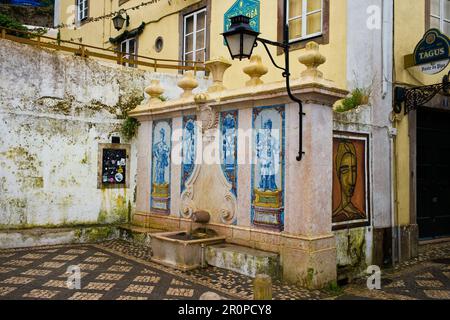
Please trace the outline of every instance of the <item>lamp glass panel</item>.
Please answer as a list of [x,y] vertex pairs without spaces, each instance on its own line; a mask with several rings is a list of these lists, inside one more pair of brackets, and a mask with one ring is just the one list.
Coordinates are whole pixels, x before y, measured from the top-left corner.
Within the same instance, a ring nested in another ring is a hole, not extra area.
[[226,40],[232,56],[234,57],[240,55],[240,34],[238,33],[236,34],[230,35],[226,37]]
[[243,41],[243,54],[249,57],[252,51],[256,40],[256,35],[244,34]]
[[115,28],[119,30],[122,29],[122,28],[124,24],[125,20],[122,16],[118,16],[114,18],[113,23]]

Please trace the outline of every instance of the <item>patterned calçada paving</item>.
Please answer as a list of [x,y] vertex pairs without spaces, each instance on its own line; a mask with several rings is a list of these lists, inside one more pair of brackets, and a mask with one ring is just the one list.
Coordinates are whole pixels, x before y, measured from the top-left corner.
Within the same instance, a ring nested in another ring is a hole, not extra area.
[[[181,299],[185,300],[198,299],[205,292],[215,292],[225,299],[253,299],[253,279],[234,272],[212,267],[183,272],[150,262],[151,252],[150,248],[119,240],[113,240],[101,244],[65,245],[47,247],[4,250],[0,250],[0,300],[9,299],[108,300],[144,300]],[[418,257],[392,269],[382,271],[382,290],[367,290],[366,280],[363,278],[345,287],[334,299],[392,299],[401,300],[424,299],[450,299],[450,242],[439,245],[421,246]],[[273,285],[273,299],[278,300],[332,299],[336,293],[300,288],[274,280]],[[69,266],[79,266],[81,273],[81,290],[71,290],[67,288],[68,270]]]
[[[153,267],[130,256],[125,255],[94,245],[69,245],[52,247],[9,250],[0,251],[0,299],[46,299],[69,300],[136,300],[153,299],[157,300],[170,299],[198,299],[203,293],[216,290],[209,287],[194,283],[176,275]],[[71,266],[79,267],[81,278],[80,284],[81,289],[68,289],[67,279],[72,273],[68,272]],[[215,292],[227,299],[236,298],[217,291]]]

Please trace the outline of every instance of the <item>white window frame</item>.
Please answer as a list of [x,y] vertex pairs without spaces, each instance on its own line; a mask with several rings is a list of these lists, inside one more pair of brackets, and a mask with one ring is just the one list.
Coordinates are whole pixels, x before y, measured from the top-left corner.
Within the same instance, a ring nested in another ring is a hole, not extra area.
[[[324,6],[324,2],[325,1],[321,0],[321,8],[317,10],[314,10],[310,12],[307,12],[307,0],[297,0],[302,2],[302,11],[301,15],[299,15],[289,18],[289,12],[290,8],[289,7],[290,1],[287,1],[287,11],[288,13],[286,18],[288,23],[291,21],[300,19],[301,17],[302,23],[301,37],[292,39],[289,39],[289,42],[294,42],[312,38],[323,35],[323,24]],[[312,34],[307,34],[307,23],[304,23],[307,21],[307,17],[318,12],[322,13],[321,14],[321,22],[320,31]]]
[[[207,8],[202,9],[198,10],[184,16],[183,19],[183,61],[186,61],[186,56],[192,53],[193,55],[192,61],[196,61],[196,52],[201,49],[197,47],[197,40],[196,33],[204,31],[204,48],[203,46],[204,54],[204,61],[206,58],[206,50],[207,42],[206,44],[207,37],[206,39],[207,31]],[[205,24],[204,28],[197,30],[197,15],[203,12],[205,13]],[[189,35],[193,35],[193,51],[186,52],[186,40]],[[194,19],[193,26],[193,32],[189,33],[186,33],[186,27],[187,19],[191,17],[195,18]]]
[[[430,10],[430,17],[439,19],[440,23],[439,24],[439,28],[442,33],[445,33],[445,27],[444,29],[445,23],[449,23],[450,25],[450,17],[446,18],[444,17],[445,13],[445,1],[449,1],[447,0],[439,0],[440,13],[439,16],[435,15],[431,13],[431,7]],[[430,8],[431,6],[431,1],[433,0],[430,0]],[[431,21],[430,24],[431,26]]]
[[[133,57],[135,58],[130,60],[135,60],[137,55],[137,37],[133,37],[129,38],[120,42],[119,47],[119,51],[126,54],[123,54],[123,59],[130,59],[130,56],[135,56]],[[124,62],[122,65],[129,67],[135,67],[138,65],[134,64],[126,63]],[[130,42],[133,41],[134,41],[134,52],[130,52]],[[125,44],[125,51],[122,51],[122,45]]]
[[80,21],[80,22],[85,19],[88,18],[89,14],[89,0],[77,0],[77,13],[78,21]]

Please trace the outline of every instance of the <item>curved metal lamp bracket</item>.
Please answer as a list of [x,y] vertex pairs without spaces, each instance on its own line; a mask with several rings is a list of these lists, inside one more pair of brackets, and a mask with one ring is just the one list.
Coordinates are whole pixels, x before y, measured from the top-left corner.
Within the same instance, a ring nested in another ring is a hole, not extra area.
[[434,98],[438,94],[440,93],[445,96],[450,96],[450,84],[449,80],[450,76],[450,72],[444,76],[441,83],[437,84],[430,85],[417,87],[408,89],[403,87],[395,87],[394,98],[394,112],[401,113],[403,104],[404,104],[404,113],[407,114],[411,111],[415,110],[419,107],[423,106]]
[[[304,155],[303,148],[303,116],[305,115],[303,111],[303,105],[301,100],[293,94],[291,89],[290,82],[289,57],[289,50],[290,46],[288,43],[287,36],[289,32],[288,26],[286,23],[285,30],[285,43],[281,43],[272,41],[258,37],[257,40],[262,43],[273,65],[277,68],[283,71],[282,75],[286,80],[286,86],[289,98],[295,102],[299,104],[299,152],[296,158],[297,161],[301,161]],[[285,57],[285,67],[279,66],[275,61],[267,45],[270,45],[283,48],[284,53]],[[257,42],[255,42],[255,46],[257,46]]]

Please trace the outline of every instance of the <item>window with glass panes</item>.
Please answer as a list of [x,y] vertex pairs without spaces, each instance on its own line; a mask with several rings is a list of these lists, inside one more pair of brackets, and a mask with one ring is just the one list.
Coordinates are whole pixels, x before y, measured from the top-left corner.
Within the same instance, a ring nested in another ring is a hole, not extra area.
[[[120,47],[120,52],[125,53],[123,56],[124,59],[135,60],[137,53],[136,38],[130,38],[121,42]],[[134,67],[137,65],[130,63],[123,63],[122,65],[130,67]]]
[[430,28],[436,28],[448,36],[450,35],[450,0],[430,0]]
[[184,31],[183,38],[184,36],[183,51],[183,60],[188,61],[196,61],[203,62],[205,61],[206,43],[206,8],[199,10],[185,16],[184,17]]
[[87,18],[88,16],[88,0],[77,0],[78,2],[78,20],[81,21]]
[[323,0],[289,0],[288,5],[289,38],[290,42],[306,39],[322,35],[323,17]]

